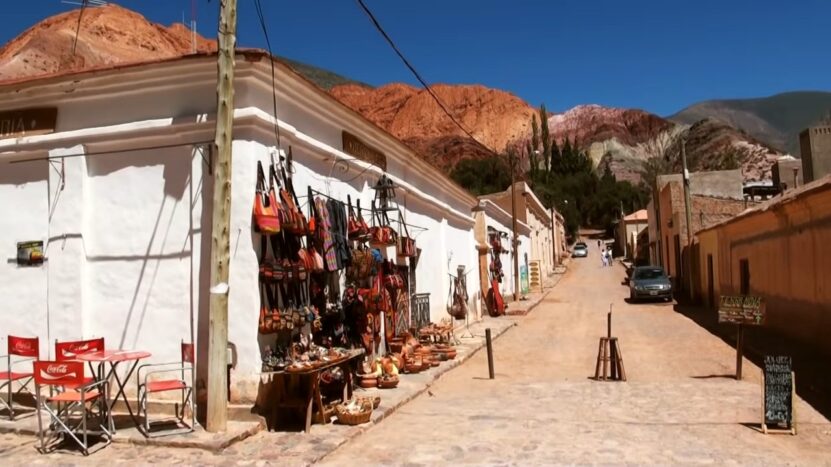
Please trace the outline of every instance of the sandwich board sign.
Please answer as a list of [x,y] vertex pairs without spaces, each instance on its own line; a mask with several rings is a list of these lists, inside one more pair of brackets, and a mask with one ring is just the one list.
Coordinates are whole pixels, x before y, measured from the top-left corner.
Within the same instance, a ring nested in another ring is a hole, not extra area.
[[775,433],[785,433],[796,434],[795,410],[795,375],[792,369],[792,359],[788,356],[771,356],[767,355],[764,359],[764,374],[762,412],[762,431],[766,434],[770,432]]

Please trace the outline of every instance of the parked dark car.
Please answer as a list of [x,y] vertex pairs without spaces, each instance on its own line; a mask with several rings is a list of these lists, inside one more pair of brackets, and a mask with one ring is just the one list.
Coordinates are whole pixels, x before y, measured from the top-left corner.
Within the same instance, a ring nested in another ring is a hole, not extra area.
[[587,245],[583,242],[577,242],[574,247],[572,251],[572,257],[576,258],[579,257],[587,257],[588,251]]
[[633,269],[629,280],[630,294],[630,300],[647,299],[662,299],[668,301],[672,301],[672,286],[670,278],[661,267],[655,266],[641,266]]

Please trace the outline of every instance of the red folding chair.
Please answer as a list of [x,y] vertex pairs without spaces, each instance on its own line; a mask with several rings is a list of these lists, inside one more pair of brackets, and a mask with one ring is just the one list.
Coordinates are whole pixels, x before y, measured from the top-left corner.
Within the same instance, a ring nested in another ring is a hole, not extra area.
[[[195,413],[193,393],[194,349],[193,344],[181,341],[181,361],[167,363],[143,365],[137,368],[138,387],[139,413],[144,415],[144,433],[146,437],[155,437],[194,432],[195,420]],[[151,432],[151,427],[169,423],[174,420],[169,419],[155,420],[151,423],[148,416],[147,403],[149,394],[180,390],[181,396],[181,408],[178,403],[174,407],[177,429],[154,433]],[[179,372],[180,378],[160,379],[150,380],[153,375],[165,374]],[[191,414],[189,425],[185,420],[186,411],[189,407]],[[144,371],[144,376],[142,381],[142,371]]]
[[[55,341],[55,359],[60,362],[67,361],[77,361],[76,357],[81,354],[101,351],[105,350],[104,338],[93,339],[74,341],[65,341],[63,342]],[[89,367],[93,376],[85,377],[82,385],[86,385],[94,381],[95,377],[95,370],[91,362],[89,362]],[[75,389],[75,387],[64,387],[67,389]]]
[[[113,437],[106,427],[111,426],[111,414],[106,405],[107,382],[99,380],[84,386],[84,363],[79,361],[35,361],[34,368],[40,445],[37,449],[42,453],[48,452],[65,440],[67,436],[81,448],[84,455],[89,455],[89,434],[102,435],[106,440],[105,446],[111,443]],[[75,387],[74,391],[57,392],[47,397],[41,395],[41,387],[49,387],[50,391],[62,387]],[[49,431],[53,432],[49,437],[44,429],[41,411],[46,411],[50,415]],[[88,430],[88,419],[93,416],[97,419],[98,429]],[[97,413],[92,410],[97,404]],[[56,408],[52,408],[49,404],[55,404]]]
[[[14,420],[13,398],[22,392],[24,389],[31,394],[31,391],[27,387],[32,380],[33,375],[31,371],[23,371],[17,372],[13,371],[13,366],[28,362],[34,361],[39,358],[39,337],[29,338],[12,336],[8,336],[8,351],[6,356],[7,362],[6,370],[0,373],[0,392],[4,387],[7,388],[8,399],[5,401],[0,398],[0,402],[9,410],[9,416],[10,420]],[[12,386],[15,381],[23,381],[19,389],[14,393]],[[22,358],[12,361],[13,356]]]

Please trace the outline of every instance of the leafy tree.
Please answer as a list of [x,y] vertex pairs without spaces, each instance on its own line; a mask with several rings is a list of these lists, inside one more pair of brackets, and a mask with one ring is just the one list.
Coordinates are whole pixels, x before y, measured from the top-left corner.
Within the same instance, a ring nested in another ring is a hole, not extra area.
[[542,155],[546,173],[550,172],[551,154],[551,142],[549,129],[547,112],[544,104],[542,104],[539,109],[541,124],[541,135],[543,151]]
[[472,193],[476,195],[481,195],[503,191],[509,187],[511,182],[510,171],[506,156],[494,156],[482,159],[465,159],[459,162],[452,171],[450,175],[452,179]]

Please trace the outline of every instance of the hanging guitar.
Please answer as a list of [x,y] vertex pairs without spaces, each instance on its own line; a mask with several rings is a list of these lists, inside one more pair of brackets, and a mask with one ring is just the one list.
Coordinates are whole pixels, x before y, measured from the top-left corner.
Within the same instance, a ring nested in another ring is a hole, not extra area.
[[505,314],[505,306],[504,299],[501,294],[499,286],[502,278],[502,267],[497,248],[494,247],[492,252],[491,271],[491,286],[487,296],[487,305],[490,316],[495,317],[501,316]]

